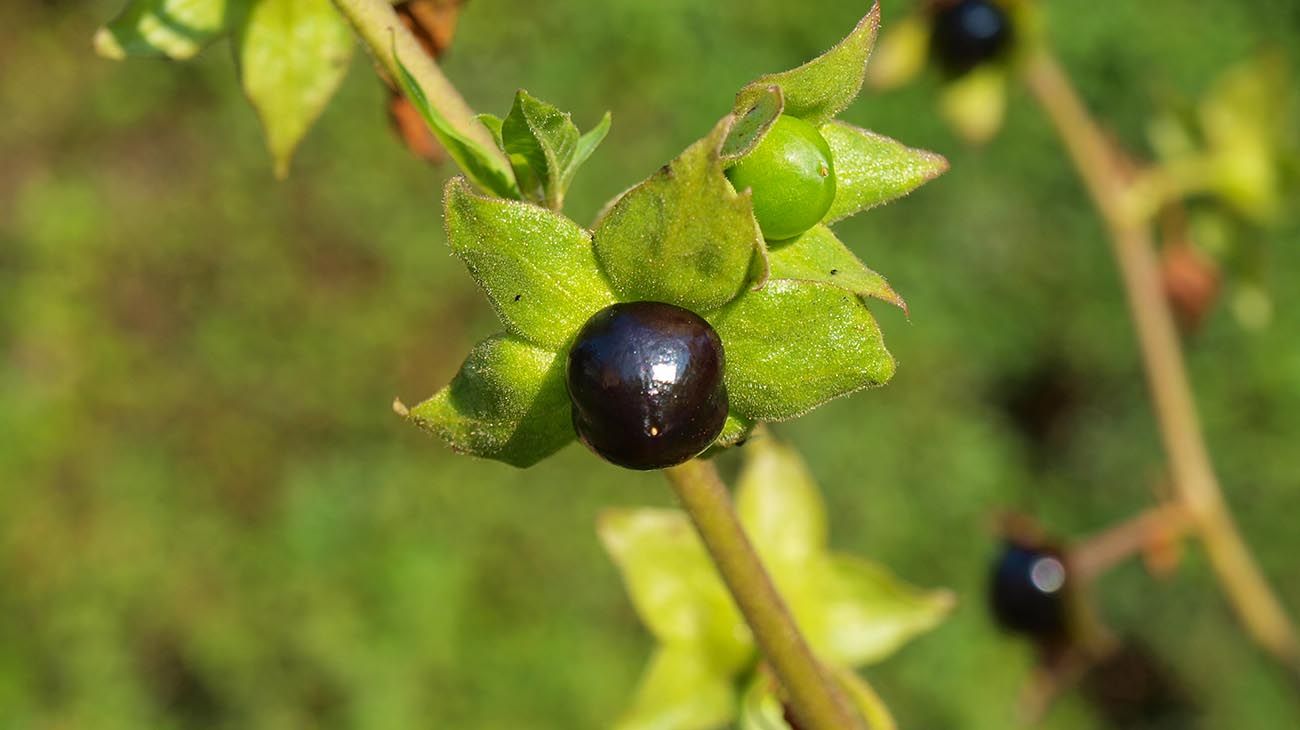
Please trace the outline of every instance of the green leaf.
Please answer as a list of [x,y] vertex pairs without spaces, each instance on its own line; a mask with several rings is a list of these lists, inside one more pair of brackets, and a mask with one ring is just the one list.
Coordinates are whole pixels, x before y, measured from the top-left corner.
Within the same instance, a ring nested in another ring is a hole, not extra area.
[[509,156],[523,196],[556,210],[562,209],[564,197],[578,169],[595,150],[608,132],[612,117],[607,113],[599,124],[585,136],[580,134],[569,114],[520,90],[517,94],[512,109],[501,125],[500,134],[503,149]]
[[286,177],[294,150],[331,99],[346,74],[355,45],[350,28],[328,0],[259,0],[253,4],[235,36],[234,52],[243,90],[260,117],[277,176]]
[[892,17],[883,35],[873,51],[868,69],[867,80],[872,87],[884,90],[896,88],[909,82],[922,72],[929,57],[931,33],[931,15],[923,5],[903,18]]
[[605,511],[600,518],[598,532],[605,549],[621,572],[629,595],[642,621],[661,642],[672,645],[692,644],[707,647],[718,666],[735,671],[751,657],[752,643],[740,616],[687,516],[678,510],[637,509]]
[[888,137],[836,121],[822,127],[821,131],[832,151],[836,177],[836,196],[824,221],[831,223],[904,196],[947,171],[949,166],[945,157],[931,152],[910,148]]
[[132,0],[116,18],[96,33],[94,41],[96,52],[102,57],[119,60],[129,56],[164,56],[179,60],[191,58],[227,30],[229,19],[242,11],[246,0]]
[[896,722],[885,704],[870,685],[853,671],[842,669],[835,673],[842,686],[846,688],[849,700],[857,709],[871,730],[897,730]]
[[744,691],[739,704],[738,730],[789,730],[790,726],[785,720],[784,706],[777,695],[778,683],[767,668],[760,668]]
[[887,382],[895,371],[895,362],[886,349],[877,323],[860,299],[852,293],[828,284],[773,278],[763,290],[750,291],[712,318],[727,353],[726,383],[732,409],[748,417],[765,422],[792,419],[834,398]]
[[[779,684],[765,671],[759,671],[746,690],[740,704],[739,730],[791,730],[791,725],[785,721],[784,705],[778,695]],[[897,730],[897,726],[887,708],[869,685],[852,671],[841,669],[833,669],[835,677],[843,688],[847,698],[858,711],[870,730]]]
[[521,89],[516,95],[512,109],[503,122],[502,137],[505,152],[509,155],[524,196],[558,211],[562,202],[561,175],[574,155],[580,134],[569,114],[563,113],[556,107],[533,97]]
[[452,382],[433,397],[405,414],[419,426],[439,437],[457,452],[496,460],[521,468],[530,466],[551,455],[574,439],[571,421],[571,408],[563,380],[564,360],[556,353],[535,347],[510,335],[500,334],[487,339],[475,347]]
[[607,111],[598,124],[580,137],[572,159],[562,176],[562,188],[566,191],[570,187],[578,169],[587,161],[608,135],[612,122],[612,114]]
[[504,152],[505,148],[502,135],[503,133],[504,120],[497,116],[489,113],[476,114],[476,119],[489,131],[498,148]]
[[874,297],[895,305],[906,311],[908,306],[901,296],[891,288],[884,277],[865,266],[835,235],[827,226],[819,224],[792,241],[769,246],[769,260],[772,278],[791,279],[828,283],[864,297]]
[[757,426],[755,422],[733,412],[729,412],[721,433],[712,445],[697,458],[710,459],[731,448],[743,445],[751,438]]
[[940,97],[940,110],[943,117],[965,141],[976,144],[986,143],[1001,129],[1006,111],[1008,72],[1003,66],[985,65],[945,84]]
[[723,430],[713,446],[729,447],[738,445],[746,441],[752,434],[756,426],[753,421],[735,413],[729,413],[724,423]]
[[720,154],[725,163],[738,160],[753,150],[762,140],[784,110],[784,100],[779,86],[770,86],[753,98],[751,107],[737,114],[737,119],[723,143]]
[[566,217],[535,205],[479,195],[460,177],[448,181],[445,196],[448,243],[483,289],[507,330],[531,342],[550,349],[560,349],[593,314],[616,300],[597,265],[588,233]]
[[873,3],[872,9],[846,38],[821,56],[793,70],[762,76],[742,89],[737,98],[735,108],[738,113],[753,107],[755,98],[772,85],[780,87],[784,95],[785,114],[802,118],[817,126],[825,123],[842,111],[856,98],[864,82],[867,62],[878,31],[880,16],[879,3]]
[[704,650],[691,645],[662,647],[657,649],[641,680],[632,707],[615,725],[615,730],[714,730],[727,724],[735,714],[734,694],[730,672],[718,668]]
[[771,437],[754,440],[747,451],[745,461],[736,485],[736,506],[741,520],[764,561],[774,571],[807,569],[814,559],[826,551],[827,535],[827,515],[819,490],[805,464],[795,451]]
[[[466,176],[483,190],[504,198],[520,198],[520,192],[511,169],[504,159],[458,129],[431,103],[418,82],[403,63],[394,45],[392,53],[397,66],[397,80],[405,95],[420,112],[429,128]],[[491,123],[480,116],[478,120],[492,130]]]
[[680,157],[620,198],[598,222],[594,234],[596,252],[616,291],[626,300],[652,300],[675,304],[699,312],[714,310],[735,298],[750,280],[753,261],[765,248],[755,219],[749,194],[737,194],[725,177],[718,150],[731,129],[734,118],[724,118],[707,137],[688,148]]
[[933,629],[948,615],[954,604],[954,596],[945,590],[926,591],[905,583],[877,564],[851,556],[833,556],[831,560],[822,564],[820,595],[825,616],[821,625],[825,635],[810,638],[814,646],[834,661],[845,666],[859,666],[883,660],[914,638]]
[[1223,199],[1255,223],[1264,224],[1274,223],[1287,208],[1284,182],[1286,146],[1294,144],[1295,132],[1288,113],[1293,102],[1294,83],[1290,78],[1284,58],[1274,54],[1267,54],[1231,68],[1220,76],[1197,110],[1212,162],[1213,187]]

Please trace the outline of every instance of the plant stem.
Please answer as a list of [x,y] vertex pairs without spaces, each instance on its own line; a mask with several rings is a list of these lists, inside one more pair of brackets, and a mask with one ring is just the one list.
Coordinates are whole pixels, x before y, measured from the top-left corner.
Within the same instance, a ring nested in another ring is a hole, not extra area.
[[1089,114],[1063,69],[1050,54],[1043,50],[1026,64],[1025,77],[1028,87],[1055,126],[1108,229],[1127,295],[1141,350],[1156,417],[1170,469],[1175,493],[1203,544],[1225,594],[1251,637],[1292,671],[1300,675],[1300,647],[1293,626],[1243,540],[1226,505],[1203,436],[1172,313],[1163,291],[1149,222],[1130,214],[1127,195],[1131,184],[1121,155]]
[[432,105],[459,131],[479,143],[488,153],[502,155],[487,129],[476,121],[474,113],[454,86],[398,16],[389,0],[331,0],[352,26],[375,60],[392,79],[398,78],[397,55],[417,81]]
[[711,463],[697,459],[664,471],[695,526],[721,575],[747,622],[761,650],[788,694],[791,708],[805,730],[863,730],[864,726],[831,674],[817,661],[741,526],[728,491]]
[[1180,504],[1171,503],[1152,508],[1080,541],[1072,546],[1070,552],[1070,567],[1073,571],[1073,576],[1083,583],[1093,581],[1123,561],[1147,549],[1156,540],[1180,540],[1189,527],[1186,513]]

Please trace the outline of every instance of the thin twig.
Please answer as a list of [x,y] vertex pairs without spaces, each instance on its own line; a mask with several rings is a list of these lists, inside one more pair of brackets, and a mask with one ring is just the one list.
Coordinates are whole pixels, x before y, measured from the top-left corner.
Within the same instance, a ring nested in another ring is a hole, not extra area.
[[773,671],[789,696],[789,704],[805,730],[866,730],[863,722],[851,706],[831,674],[816,659],[746,535],[737,517],[728,491],[710,462],[694,460],[664,471],[690,517]]
[[1132,215],[1127,197],[1130,182],[1117,151],[1089,114],[1063,69],[1047,51],[1041,51],[1025,65],[1025,79],[1031,92],[1053,122],[1110,233],[1114,251],[1122,276],[1142,353],[1157,422],[1168,460],[1175,492],[1204,545],[1223,590],[1250,636],[1294,673],[1300,676],[1300,646],[1293,626],[1243,540],[1225,502],[1205,444],[1172,313],[1164,296],[1149,223]]
[[1073,576],[1082,583],[1091,582],[1121,562],[1146,550],[1157,540],[1176,538],[1191,527],[1185,510],[1178,504],[1171,503],[1152,508],[1073,544],[1070,550],[1070,566]]

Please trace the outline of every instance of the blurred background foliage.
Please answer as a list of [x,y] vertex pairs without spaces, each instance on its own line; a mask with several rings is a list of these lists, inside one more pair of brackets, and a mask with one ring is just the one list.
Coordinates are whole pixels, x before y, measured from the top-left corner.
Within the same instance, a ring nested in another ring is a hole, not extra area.
[[[192,64],[101,61],[90,52],[93,30],[118,9],[116,0],[12,0],[0,10],[0,728],[604,728],[626,703],[650,645],[593,533],[601,506],[669,503],[662,480],[605,466],[576,446],[529,472],[456,457],[388,411],[393,396],[415,402],[448,380],[471,344],[493,329],[493,316],[442,242],[439,194],[449,169],[432,170],[403,151],[384,120],[385,91],[361,62],[306,143],[288,182],[273,182],[255,117],[240,98],[223,42]],[[907,728],[1007,728],[1033,651],[993,630],[982,597],[998,509],[1025,509],[1067,534],[1085,534],[1146,506],[1162,468],[1129,322],[1101,231],[1043,119],[1017,94],[1004,134],[979,152],[959,146],[933,115],[934,80],[857,103],[844,118],[951,156],[953,172],[906,200],[840,226],[843,239],[909,299],[912,321],[885,305],[876,308],[901,367],[891,387],[840,401],[778,431],[803,451],[830,500],[835,548],[876,557],[918,584],[954,587],[962,600],[952,621],[867,673]],[[446,67],[478,110],[504,113],[517,86],[572,110],[583,127],[613,109],[614,131],[571,190],[569,211],[580,221],[705,132],[749,78],[808,59],[854,24],[867,2],[471,0]],[[1300,418],[1300,229],[1276,232],[1267,271],[1278,314],[1270,330],[1248,333],[1221,307],[1188,346],[1211,443],[1247,535],[1293,613],[1300,614],[1298,443]],[[1297,67],[1300,5],[1291,0],[1148,0],[1138,3],[1050,0],[1051,34],[1089,99],[1128,145],[1141,149],[1153,98],[1167,91],[1195,97],[1222,67],[1273,44]],[[1104,579],[1099,601],[1116,631],[1140,637],[1176,671],[1211,729],[1300,727],[1293,687],[1242,639],[1196,550],[1173,580],[1157,584],[1133,564]],[[1069,695],[1045,721],[1050,729],[1109,727],[1078,693]],[[884,0],[884,22],[906,10],[901,0]]]

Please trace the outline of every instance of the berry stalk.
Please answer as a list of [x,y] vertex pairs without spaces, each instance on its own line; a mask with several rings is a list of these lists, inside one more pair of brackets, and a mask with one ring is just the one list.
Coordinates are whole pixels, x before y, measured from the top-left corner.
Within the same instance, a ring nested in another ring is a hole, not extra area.
[[1295,629],[1243,539],[1226,504],[1203,435],[1173,315],[1165,297],[1149,224],[1131,215],[1131,181],[1120,154],[1088,112],[1063,68],[1047,51],[1041,51],[1025,64],[1024,76],[1028,88],[1053,123],[1109,231],[1115,257],[1120,268],[1142,354],[1156,418],[1170,468],[1175,493],[1206,550],[1224,592],[1250,636],[1300,678],[1300,646]]
[[801,727],[807,730],[866,730],[863,722],[851,706],[833,677],[816,659],[740,524],[727,489],[710,462],[694,459],[664,472],[694,524],[723,579],[755,637],[758,645],[789,697],[789,705]]

